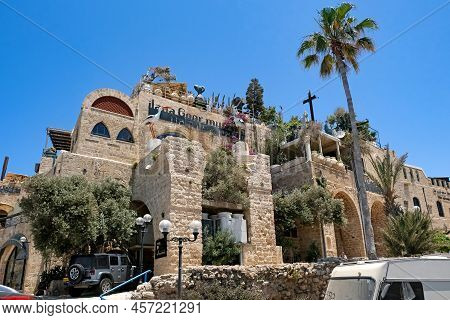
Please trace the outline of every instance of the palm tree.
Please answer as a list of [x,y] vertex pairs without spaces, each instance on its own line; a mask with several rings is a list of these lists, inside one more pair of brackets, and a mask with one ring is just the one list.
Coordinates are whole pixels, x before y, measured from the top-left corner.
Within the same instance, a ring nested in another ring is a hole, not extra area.
[[320,28],[320,32],[316,32],[306,37],[299,47],[297,54],[298,58],[302,58],[302,62],[305,68],[309,68],[314,65],[319,64],[320,59],[320,75],[323,77],[329,77],[335,70],[339,73],[347,99],[348,109],[350,116],[353,145],[354,171],[360,205],[362,213],[362,218],[364,230],[366,251],[370,259],[377,259],[376,254],[375,245],[364,179],[364,173],[361,153],[361,149],[354,108],[347,77],[347,72],[351,66],[357,72],[359,68],[357,58],[363,51],[374,51],[375,49],[372,39],[364,35],[365,31],[371,29],[376,29],[377,25],[374,20],[367,18],[359,22],[355,18],[350,16],[350,11],[355,7],[351,4],[347,3],[343,3],[336,7],[328,7],[319,11],[319,18],[318,23]]
[[432,229],[432,221],[430,216],[421,212],[420,210],[413,210],[398,214],[400,215],[390,217],[386,228],[383,235],[385,244],[390,254],[394,256],[408,256],[427,253],[434,250],[434,245],[433,240],[437,231]]
[[382,192],[384,199],[385,213],[392,215],[397,215],[401,211],[399,206],[395,201],[397,197],[395,193],[395,185],[397,182],[401,171],[407,158],[407,153],[398,158],[393,157],[388,146],[387,147],[383,158],[377,157],[374,159],[370,154],[370,161],[374,169],[375,173],[367,172],[367,174],[374,183],[378,189]]

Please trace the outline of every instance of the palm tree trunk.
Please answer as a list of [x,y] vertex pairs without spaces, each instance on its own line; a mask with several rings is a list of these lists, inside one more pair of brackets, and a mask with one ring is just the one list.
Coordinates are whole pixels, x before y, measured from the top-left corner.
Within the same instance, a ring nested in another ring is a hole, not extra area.
[[353,105],[353,103],[346,72],[346,67],[341,59],[337,56],[337,62],[344,90],[346,95],[352,130],[353,150],[354,175],[355,177],[358,197],[360,205],[362,222],[364,233],[364,237],[366,252],[369,259],[377,259],[375,244],[370,212],[368,202],[364,174],[359,135],[356,123],[356,117]]

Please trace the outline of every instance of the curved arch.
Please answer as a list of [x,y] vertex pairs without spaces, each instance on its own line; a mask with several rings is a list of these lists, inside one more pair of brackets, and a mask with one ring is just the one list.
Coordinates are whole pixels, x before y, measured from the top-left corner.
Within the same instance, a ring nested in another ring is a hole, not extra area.
[[387,252],[385,249],[383,242],[383,231],[386,227],[388,218],[385,211],[384,204],[380,201],[375,201],[371,208],[371,219],[374,235],[375,245],[378,256],[386,256]]
[[93,128],[91,132],[92,135],[100,136],[108,138],[110,138],[110,134],[108,129],[106,125],[102,122],[98,122]]
[[21,234],[16,234],[4,243],[2,245],[0,248],[0,272],[3,276],[2,283],[17,290],[22,290],[24,281],[25,272],[28,255],[28,245],[25,243],[23,243],[19,240],[25,235]]
[[[143,270],[154,270],[154,245],[155,241],[154,230],[154,219],[146,226],[146,231],[142,238],[140,238],[140,232],[137,233],[135,238],[131,240],[129,251],[130,255],[138,266],[141,266],[140,255],[141,239],[143,240]],[[147,214],[151,214],[151,213],[144,201],[137,200],[132,200],[131,205],[132,210],[136,211],[138,217],[142,217]]]
[[114,113],[124,115],[129,117],[133,117],[133,113],[130,107],[122,100],[116,97],[112,96],[102,96],[94,101],[92,104],[92,108],[94,108]]
[[333,197],[342,200],[344,205],[344,214],[348,222],[343,226],[334,225],[337,250],[338,255],[342,255],[345,254],[348,258],[361,257],[366,257],[365,251],[363,233],[358,210],[352,198],[346,192],[339,192]]
[[128,142],[130,143],[134,143],[134,139],[132,134],[130,130],[127,128],[123,128],[118,134],[116,139],[120,141]]

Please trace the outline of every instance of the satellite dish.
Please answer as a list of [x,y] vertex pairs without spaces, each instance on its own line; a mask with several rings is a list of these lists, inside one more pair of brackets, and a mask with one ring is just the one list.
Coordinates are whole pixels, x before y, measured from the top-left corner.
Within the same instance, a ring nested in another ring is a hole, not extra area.
[[336,132],[335,136],[340,139],[344,138],[346,134],[345,131],[340,130]]

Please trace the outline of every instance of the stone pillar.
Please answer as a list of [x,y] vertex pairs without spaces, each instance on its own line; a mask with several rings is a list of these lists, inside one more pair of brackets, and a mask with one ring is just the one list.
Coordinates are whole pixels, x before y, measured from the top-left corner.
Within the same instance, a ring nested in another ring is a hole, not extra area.
[[306,157],[307,161],[311,161],[312,160],[311,151],[310,137],[308,136],[306,136],[305,139],[305,143]]
[[336,145],[337,159],[339,161],[341,161],[340,146],[339,141],[336,141]]
[[274,219],[274,211],[272,197],[272,188],[270,170],[269,156],[260,154],[247,156],[242,157],[242,163],[246,165],[248,174],[248,184],[249,206],[245,213],[245,217],[247,224],[248,243],[243,245],[243,265],[272,264],[278,264],[282,263],[282,258],[281,247],[276,247]]
[[39,169],[38,174],[41,174],[49,172],[52,168],[54,164],[54,160],[52,157],[42,156],[41,161],[39,165]]
[[322,145],[321,136],[320,133],[318,137],[319,147],[319,152],[322,156],[323,154],[323,150]]

